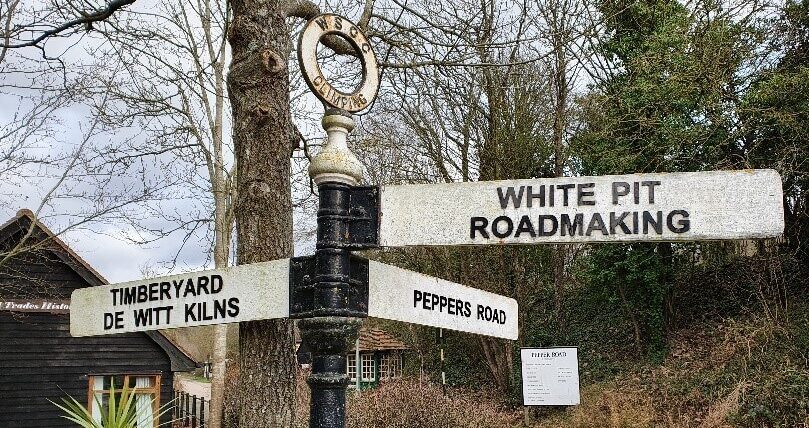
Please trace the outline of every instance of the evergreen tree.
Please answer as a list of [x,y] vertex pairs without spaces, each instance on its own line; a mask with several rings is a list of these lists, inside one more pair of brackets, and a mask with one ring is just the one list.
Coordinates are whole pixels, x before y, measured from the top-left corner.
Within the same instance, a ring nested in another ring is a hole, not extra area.
[[[739,72],[752,53],[751,30],[746,23],[736,22],[709,4],[696,4],[691,11],[679,2],[671,0],[626,0],[601,3],[605,34],[596,50],[612,65],[583,101],[585,128],[575,139],[575,148],[584,175],[689,171],[743,166],[739,141],[740,127],[735,115],[738,89],[745,81]],[[625,316],[631,320],[636,349],[642,354],[661,356],[666,332],[673,324],[672,284],[676,261],[673,244],[598,245],[590,251],[588,274],[592,284],[602,287],[621,303]]]
[[775,168],[781,173],[784,184],[784,198],[787,245],[799,257],[800,265],[806,267],[809,255],[809,175],[806,171],[809,163],[809,0],[787,2],[775,33],[781,36],[776,41],[776,50],[784,53],[774,68],[763,73],[753,85],[745,100],[741,112],[748,126],[745,141],[749,154],[749,162],[752,167]]

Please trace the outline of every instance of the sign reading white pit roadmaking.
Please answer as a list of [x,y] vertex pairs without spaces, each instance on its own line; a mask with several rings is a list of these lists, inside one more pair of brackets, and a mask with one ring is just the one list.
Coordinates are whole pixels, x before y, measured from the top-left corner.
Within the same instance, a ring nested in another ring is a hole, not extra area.
[[221,269],[182,274],[105,286],[76,289],[71,296],[70,332],[72,336],[87,336],[208,325],[287,317],[289,313],[289,259],[285,259]]
[[784,230],[782,185],[778,173],[771,170],[743,170],[685,173],[641,174],[616,176],[582,177],[397,186],[383,186],[381,193],[381,217],[379,233],[381,246],[507,244],[643,241],[684,241],[778,237]]

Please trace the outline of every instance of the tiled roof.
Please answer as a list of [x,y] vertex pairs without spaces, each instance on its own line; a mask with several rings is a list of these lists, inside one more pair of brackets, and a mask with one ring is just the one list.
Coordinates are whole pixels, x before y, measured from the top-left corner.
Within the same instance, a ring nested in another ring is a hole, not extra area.
[[[374,328],[367,328],[363,327],[360,332],[359,340],[360,344],[360,351],[400,350],[404,350],[409,349],[407,345],[396,339],[382,329]],[[354,346],[352,346],[350,350],[354,351]]]

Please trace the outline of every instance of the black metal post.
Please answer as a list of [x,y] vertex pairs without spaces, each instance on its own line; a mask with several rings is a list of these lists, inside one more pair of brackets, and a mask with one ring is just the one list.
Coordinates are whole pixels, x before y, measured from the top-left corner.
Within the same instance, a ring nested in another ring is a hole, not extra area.
[[345,317],[350,310],[347,306],[350,286],[350,251],[346,249],[349,211],[349,186],[340,183],[326,182],[319,185],[318,238],[316,253],[315,307],[323,316],[300,320],[302,338],[312,350],[312,372],[308,379],[311,390],[310,428],[343,428],[345,424],[345,411],[346,391],[349,381],[346,371],[346,353],[357,336],[361,322],[360,318]]
[[201,397],[200,404],[200,413],[199,417],[200,419],[200,427],[205,427],[205,399]]
[[192,428],[197,428],[197,397],[196,395],[192,395],[192,406],[191,415],[192,413],[191,424]]
[[311,285],[313,299],[310,316],[300,320],[299,325],[302,339],[312,351],[312,372],[307,380],[311,391],[310,414],[310,428],[341,428],[345,427],[346,401],[346,391],[349,381],[346,371],[346,353],[358,335],[363,315],[351,307],[352,287],[356,287],[351,278],[350,212],[351,188],[361,179],[361,166],[347,147],[347,137],[354,125],[351,115],[343,111],[331,109],[326,111],[322,124],[330,136],[326,145],[310,166],[310,174],[317,184],[319,192],[319,207],[317,218],[316,270]]

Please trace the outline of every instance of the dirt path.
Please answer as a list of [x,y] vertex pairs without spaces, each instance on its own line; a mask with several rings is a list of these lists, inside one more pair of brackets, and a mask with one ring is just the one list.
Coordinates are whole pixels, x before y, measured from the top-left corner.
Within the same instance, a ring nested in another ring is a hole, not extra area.
[[194,395],[198,397],[202,397],[206,400],[210,400],[210,383],[195,380],[185,375],[177,374],[175,390],[186,392],[191,395]]

